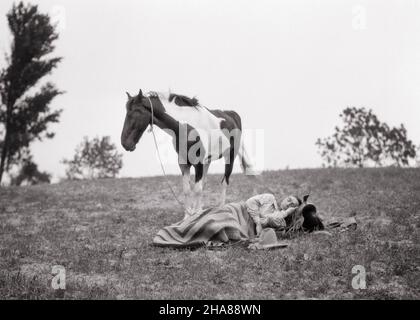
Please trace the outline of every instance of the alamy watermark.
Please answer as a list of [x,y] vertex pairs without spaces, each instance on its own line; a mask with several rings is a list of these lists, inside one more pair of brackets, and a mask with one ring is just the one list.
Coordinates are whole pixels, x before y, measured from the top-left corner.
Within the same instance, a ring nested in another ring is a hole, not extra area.
[[364,266],[360,265],[354,265],[352,269],[352,274],[356,274],[355,275],[352,279],[351,285],[352,283],[352,288],[356,290],[365,289],[366,289],[366,271]]
[[357,31],[361,31],[366,29],[367,27],[367,10],[365,6],[359,5],[357,5],[352,7],[352,28]]
[[[157,142],[161,159],[164,165],[185,164],[209,163],[222,158],[227,165],[235,160],[231,158],[230,149],[233,144],[240,158],[238,164],[248,164],[244,168],[245,174],[252,175],[256,174],[264,170],[264,140],[265,138],[263,129],[249,129],[245,130],[235,129],[230,130],[224,129],[201,130],[200,128],[192,130],[187,130],[187,126],[180,124],[177,133],[169,129],[164,129],[157,134]],[[173,155],[176,148],[178,151],[178,157]],[[177,135],[179,143],[177,147],[175,144]]]
[[65,290],[66,288],[66,268],[60,265],[54,265],[51,272],[53,276],[53,277],[51,281],[51,287],[55,290],[60,290],[58,289]]

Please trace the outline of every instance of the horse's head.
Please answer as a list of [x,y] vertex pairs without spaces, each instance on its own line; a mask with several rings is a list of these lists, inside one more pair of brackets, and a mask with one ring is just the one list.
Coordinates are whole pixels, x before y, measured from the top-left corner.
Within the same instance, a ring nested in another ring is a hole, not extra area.
[[138,95],[133,97],[127,92],[128,100],[126,104],[126,115],[124,124],[121,136],[121,143],[125,150],[130,151],[134,151],[137,144],[141,137],[143,133],[146,129],[151,120],[151,112],[148,110],[143,103],[144,99],[141,89]]

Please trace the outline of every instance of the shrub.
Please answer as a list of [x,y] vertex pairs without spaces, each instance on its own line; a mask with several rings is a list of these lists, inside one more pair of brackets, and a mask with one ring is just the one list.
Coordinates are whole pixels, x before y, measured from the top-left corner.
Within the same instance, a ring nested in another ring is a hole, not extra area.
[[340,128],[336,126],[334,134],[326,138],[317,140],[316,144],[323,159],[326,166],[340,166],[361,167],[373,165],[377,166],[390,165],[405,166],[409,165],[409,160],[416,158],[416,150],[412,141],[408,139],[406,130],[404,126],[391,128],[385,123],[381,122],[373,112],[364,108],[348,107],[340,115],[345,125]]
[[85,137],[82,143],[76,148],[74,157],[70,160],[64,159],[62,162],[67,165],[66,174],[68,179],[86,179],[109,178],[117,176],[122,166],[122,154],[118,153],[115,145],[110,140],[110,136],[105,136],[101,138],[97,137],[91,140]]

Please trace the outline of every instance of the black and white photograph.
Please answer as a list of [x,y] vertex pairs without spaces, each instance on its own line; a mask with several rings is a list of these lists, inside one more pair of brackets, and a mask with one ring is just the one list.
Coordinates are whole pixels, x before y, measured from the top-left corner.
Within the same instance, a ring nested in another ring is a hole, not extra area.
[[286,300],[420,300],[420,0],[105,0],[1,0],[0,5],[0,300],[157,300],[152,313],[162,316],[227,315],[266,315],[263,301]]

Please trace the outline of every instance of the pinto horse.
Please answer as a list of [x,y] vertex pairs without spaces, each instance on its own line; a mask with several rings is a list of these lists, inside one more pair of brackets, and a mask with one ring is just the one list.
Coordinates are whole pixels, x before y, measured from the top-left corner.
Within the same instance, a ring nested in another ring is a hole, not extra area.
[[[131,96],[127,91],[126,115],[121,137],[121,143],[125,150],[134,151],[137,144],[147,127],[155,125],[172,136],[173,145],[178,154],[178,163],[181,170],[183,185],[185,218],[202,210],[202,196],[203,186],[211,161],[219,159],[223,157],[225,161],[225,169],[222,181],[222,192],[220,200],[221,205],[225,203],[226,191],[236,155],[239,155],[243,171],[248,174],[253,174],[253,170],[241,139],[242,132],[241,117],[234,111],[212,110],[200,105],[197,99],[176,94],[151,92],[145,96],[140,89],[137,96]],[[192,166],[195,170],[195,178],[192,184],[190,180],[190,170]]]

